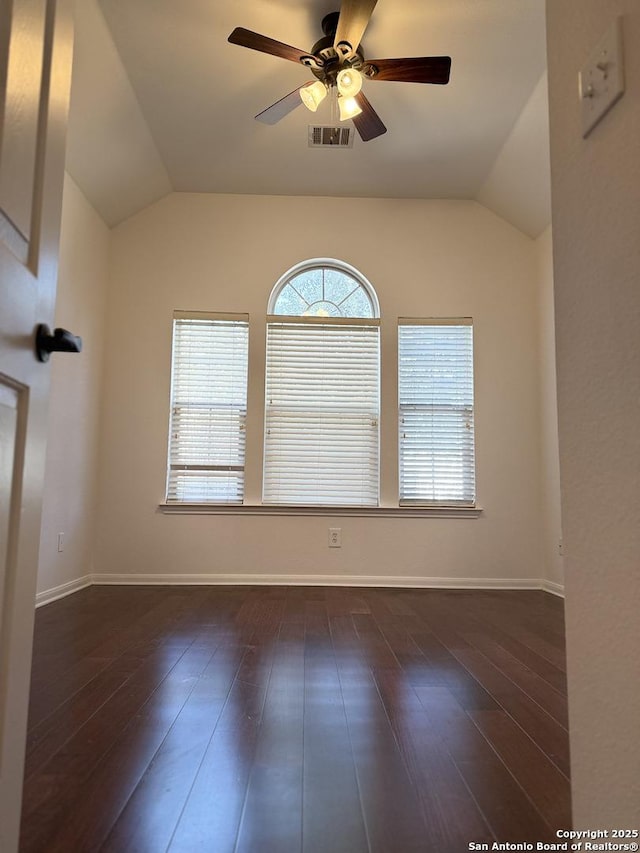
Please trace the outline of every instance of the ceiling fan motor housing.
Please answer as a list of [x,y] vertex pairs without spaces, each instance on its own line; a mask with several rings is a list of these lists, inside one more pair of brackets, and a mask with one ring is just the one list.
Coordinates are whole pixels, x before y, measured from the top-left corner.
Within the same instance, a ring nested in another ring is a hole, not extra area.
[[337,10],[336,12],[329,13],[322,19],[321,26],[323,33],[333,41],[337,30],[340,14]]
[[313,45],[310,55],[322,61],[317,65],[309,63],[310,68],[314,75],[328,86],[334,85],[339,72],[346,67],[352,67],[360,71],[364,64],[364,57],[361,47],[347,59],[337,51],[334,46],[333,36],[325,36]]

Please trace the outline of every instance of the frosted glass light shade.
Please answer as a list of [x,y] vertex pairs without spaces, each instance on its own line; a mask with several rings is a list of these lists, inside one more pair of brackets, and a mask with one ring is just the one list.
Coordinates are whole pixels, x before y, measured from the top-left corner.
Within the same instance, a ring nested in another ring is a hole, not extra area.
[[341,122],[342,121],[353,118],[362,113],[362,110],[358,104],[354,97],[346,97],[340,96],[338,99],[339,113]]
[[343,97],[352,98],[359,93],[362,87],[362,75],[355,68],[346,68],[339,72],[336,80],[338,91]]
[[319,80],[311,84],[300,89],[300,96],[303,103],[310,111],[315,112],[320,104],[327,95],[327,91],[325,85]]

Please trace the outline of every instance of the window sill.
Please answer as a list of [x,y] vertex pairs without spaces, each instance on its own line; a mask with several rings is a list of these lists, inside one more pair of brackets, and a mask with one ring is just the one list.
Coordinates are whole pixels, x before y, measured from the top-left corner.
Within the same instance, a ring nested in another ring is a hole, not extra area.
[[234,505],[191,503],[160,503],[157,510],[164,514],[189,515],[277,516],[357,517],[412,518],[478,518],[483,512],[482,508],[465,506],[406,506],[384,507],[334,507],[291,505]]

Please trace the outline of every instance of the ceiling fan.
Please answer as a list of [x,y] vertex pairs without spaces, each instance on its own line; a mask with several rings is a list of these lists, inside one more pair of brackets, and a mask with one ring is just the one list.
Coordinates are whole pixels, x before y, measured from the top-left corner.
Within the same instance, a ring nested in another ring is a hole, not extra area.
[[238,26],[227,39],[231,43],[300,63],[309,68],[317,79],[305,83],[257,115],[256,119],[268,124],[275,124],[303,102],[313,112],[330,91],[336,91],[341,120],[352,119],[358,133],[363,141],[368,141],[385,133],[387,129],[362,91],[363,80],[448,84],[452,59],[448,56],[390,59],[366,59],[360,43],[378,0],[342,0],[340,11],[327,14],[322,21],[323,37],[307,52]]

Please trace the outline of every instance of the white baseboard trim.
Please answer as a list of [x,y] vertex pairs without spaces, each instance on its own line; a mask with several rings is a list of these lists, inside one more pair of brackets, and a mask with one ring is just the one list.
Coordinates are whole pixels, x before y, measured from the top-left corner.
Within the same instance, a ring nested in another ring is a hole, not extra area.
[[128,585],[135,586],[158,585],[198,585],[215,586],[244,585],[327,586],[433,589],[470,589],[541,590],[560,597],[564,597],[564,586],[550,581],[538,579],[486,578],[446,578],[411,576],[316,575],[234,574],[91,574],[36,594],[36,608],[72,594],[91,585]]
[[82,577],[68,582],[53,588],[37,593],[36,598],[36,608],[47,604],[67,596],[89,586],[93,583],[93,579],[91,575],[86,575]]
[[540,579],[463,578],[442,578],[411,576],[317,575],[234,574],[93,574],[92,583],[99,585],[271,585],[381,587],[417,588],[484,589],[507,589],[538,590],[542,588]]
[[564,598],[565,594],[564,585],[554,582],[547,580],[542,580],[540,583],[540,588],[544,591],[559,597]]

